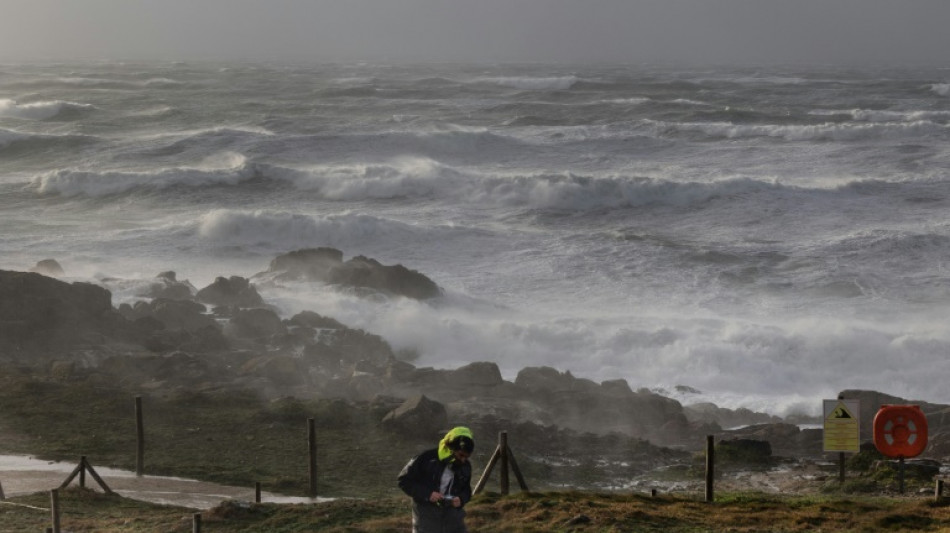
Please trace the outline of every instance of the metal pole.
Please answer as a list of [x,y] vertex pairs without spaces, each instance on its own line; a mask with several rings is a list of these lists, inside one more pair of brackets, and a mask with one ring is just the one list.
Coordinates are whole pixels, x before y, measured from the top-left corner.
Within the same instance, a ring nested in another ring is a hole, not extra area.
[[81,488],[85,488],[85,483],[86,461],[86,456],[81,456],[80,462],[79,483]]
[[900,494],[904,494],[905,490],[905,466],[904,457],[900,455],[899,460],[899,488]]
[[261,483],[259,482],[255,482],[255,502],[257,503],[261,503],[262,499],[261,498]]
[[846,461],[844,452],[839,452],[839,482],[843,484],[845,481],[845,471]]
[[706,458],[705,501],[711,504],[714,500],[714,435],[708,435],[706,445]]

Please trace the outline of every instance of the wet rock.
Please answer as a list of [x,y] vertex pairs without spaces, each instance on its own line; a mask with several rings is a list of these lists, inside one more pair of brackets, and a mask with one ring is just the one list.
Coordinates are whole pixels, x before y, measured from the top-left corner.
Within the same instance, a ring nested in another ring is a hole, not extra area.
[[67,283],[40,274],[0,270],[0,346],[15,346],[17,352],[36,349],[48,352],[85,345],[99,344],[105,339],[122,336],[126,321],[111,306],[111,292],[99,286],[88,283]]
[[158,274],[153,282],[143,296],[150,298],[160,298],[174,300],[194,300],[195,289],[188,281],[178,281],[176,278],[176,273],[172,271],[167,271]]
[[768,441],[751,439],[743,439],[732,439],[722,440],[715,445],[715,459],[729,465],[740,466],[764,466],[769,464],[772,456],[772,447]]
[[704,402],[684,406],[684,412],[689,422],[697,422],[716,423],[722,427],[729,428],[765,423],[782,422],[779,418],[763,413],[757,413],[745,408],[739,408],[735,410],[719,407],[712,403]]
[[268,338],[287,333],[287,328],[276,313],[270,309],[254,308],[252,309],[237,309],[233,314],[225,331],[227,335],[233,336],[238,338],[264,340]]
[[293,251],[279,256],[272,261],[267,271],[256,275],[280,281],[298,280],[317,281],[354,288],[367,289],[422,300],[441,296],[441,289],[429,278],[418,272],[399,265],[386,266],[373,259],[363,256],[357,256],[344,263],[342,251],[332,248],[317,248]]
[[232,276],[228,278],[219,277],[210,285],[198,291],[195,296],[197,300],[212,306],[231,306],[243,308],[250,308],[265,307],[264,302],[254,286],[245,278],[237,276]]
[[491,387],[500,385],[504,382],[497,364],[489,362],[474,362],[449,372],[447,375],[448,379],[448,383],[452,386],[463,388],[472,387]]

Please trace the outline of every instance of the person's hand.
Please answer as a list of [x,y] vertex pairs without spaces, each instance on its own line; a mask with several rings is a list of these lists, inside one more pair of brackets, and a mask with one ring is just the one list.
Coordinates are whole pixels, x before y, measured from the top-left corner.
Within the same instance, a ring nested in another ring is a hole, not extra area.
[[454,497],[452,500],[452,506],[456,508],[462,507],[461,506],[461,501],[459,497]]
[[432,503],[437,503],[443,499],[443,495],[439,492],[434,491],[430,494],[429,501]]

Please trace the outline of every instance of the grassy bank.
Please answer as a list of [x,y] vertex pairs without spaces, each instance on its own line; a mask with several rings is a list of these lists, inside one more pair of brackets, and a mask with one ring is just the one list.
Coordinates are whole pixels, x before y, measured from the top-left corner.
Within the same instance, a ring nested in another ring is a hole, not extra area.
[[[947,531],[950,527],[950,503],[935,504],[928,499],[782,497],[753,494],[724,494],[714,505],[678,498],[572,492],[545,492],[505,496],[489,493],[475,498],[468,507],[468,525],[473,532],[665,532],[674,533],[725,532],[768,532],[823,531],[852,532]],[[250,504],[230,501],[202,513],[202,532],[286,533],[307,531],[336,532],[409,532],[409,509],[405,497],[361,500],[344,500],[314,505]],[[193,510],[148,504],[71,487],[60,494],[62,528],[75,532],[192,532]],[[0,504],[0,522],[5,532],[36,532],[49,527],[49,497],[44,493],[12,499],[12,503]]]

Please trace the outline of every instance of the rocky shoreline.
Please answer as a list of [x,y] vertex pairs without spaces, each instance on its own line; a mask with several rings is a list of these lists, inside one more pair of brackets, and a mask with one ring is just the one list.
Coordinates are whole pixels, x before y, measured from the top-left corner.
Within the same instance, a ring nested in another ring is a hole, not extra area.
[[[262,298],[256,287],[299,281],[322,282],[370,296],[376,293],[425,301],[441,296],[441,289],[429,277],[400,265],[388,266],[361,256],[344,261],[342,252],[328,247],[296,251],[274,258],[268,269],[249,278],[223,276],[199,290],[170,271],[157,274],[135,303],[114,306],[108,289],[93,283],[60,281],[63,271],[54,260],[41,261],[32,272],[0,271],[0,364],[26,368],[35,375],[72,380],[95,374],[131,390],[164,391],[229,387],[253,390],[267,398],[334,399],[352,403],[369,402],[387,414],[378,421],[382,430],[411,435],[435,435],[452,421],[467,420],[474,426],[490,428],[516,426],[542,440],[553,429],[606,438],[613,434],[640,440],[657,449],[668,449],[671,462],[702,449],[707,434],[717,439],[767,442],[774,456],[823,460],[821,429],[801,429],[801,423],[820,421],[780,418],[743,409],[731,410],[707,403],[687,405],[648,389],[632,390],[625,380],[591,381],[548,367],[524,367],[513,381],[504,380],[496,364],[477,361],[455,369],[419,368],[399,356],[383,338],[310,311],[283,318]],[[862,439],[870,440],[870,421],[881,404],[910,403],[920,404],[930,424],[930,444],[924,456],[941,462],[950,458],[950,406],[901,399],[874,391],[844,390],[840,397],[861,400]]]

